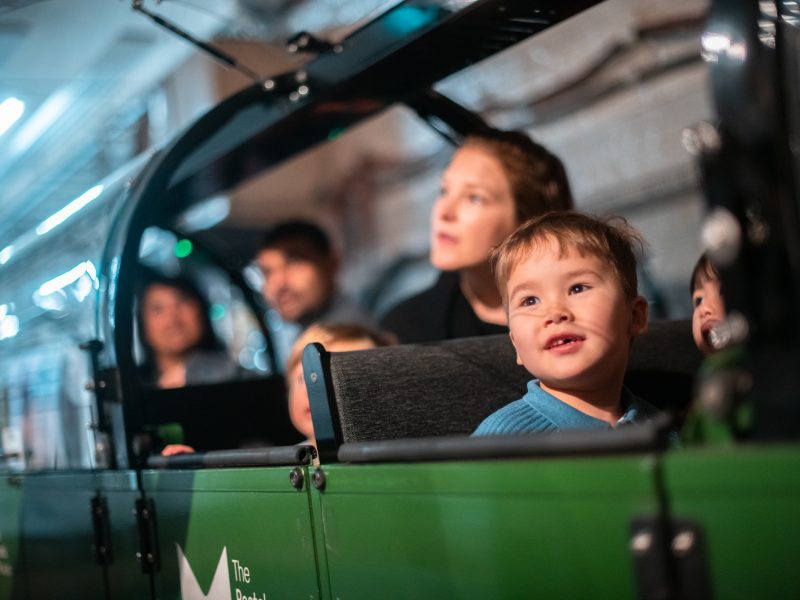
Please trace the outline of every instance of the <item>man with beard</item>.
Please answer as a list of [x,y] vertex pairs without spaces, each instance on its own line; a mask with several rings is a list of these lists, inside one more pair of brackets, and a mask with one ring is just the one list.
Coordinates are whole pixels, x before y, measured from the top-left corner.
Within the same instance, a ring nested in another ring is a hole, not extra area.
[[278,354],[285,359],[288,349],[303,330],[313,323],[319,322],[328,324],[351,323],[369,326],[374,323],[364,310],[337,290],[336,279],[339,266],[339,259],[326,233],[315,224],[298,219],[277,224],[266,233],[256,254],[256,261],[264,277],[262,292],[266,301],[283,322],[279,329],[279,341]]

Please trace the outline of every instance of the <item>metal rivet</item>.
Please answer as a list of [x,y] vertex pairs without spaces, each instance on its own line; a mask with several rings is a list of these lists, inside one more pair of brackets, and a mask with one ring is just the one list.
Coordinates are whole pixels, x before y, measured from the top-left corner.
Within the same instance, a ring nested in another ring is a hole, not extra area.
[[289,100],[293,102],[296,102],[300,97],[299,93],[296,91],[294,91],[289,94]]
[[271,90],[275,88],[275,81],[271,79],[268,79],[264,81],[263,85],[264,89],[269,90]]
[[296,467],[292,469],[289,475],[289,479],[291,484],[295,489],[299,490],[303,489],[304,485],[304,475],[302,469]]
[[302,83],[306,81],[307,79],[307,74],[305,71],[301,70],[295,73],[295,79],[298,83]]
[[693,548],[695,540],[694,532],[688,531],[682,531],[673,538],[671,546],[673,553],[679,556],[687,554]]
[[308,95],[309,91],[309,87],[305,85],[301,85],[298,89],[297,91],[300,96],[304,96]]
[[316,372],[312,372],[310,375],[310,379],[312,383],[316,383],[318,379],[318,376]]
[[636,554],[644,554],[649,550],[652,544],[653,538],[651,533],[647,531],[643,531],[638,533],[632,538],[630,546],[632,551]]
[[320,491],[324,491],[326,484],[326,479],[325,475],[323,471],[319,469],[315,469],[311,475],[313,484],[316,489]]

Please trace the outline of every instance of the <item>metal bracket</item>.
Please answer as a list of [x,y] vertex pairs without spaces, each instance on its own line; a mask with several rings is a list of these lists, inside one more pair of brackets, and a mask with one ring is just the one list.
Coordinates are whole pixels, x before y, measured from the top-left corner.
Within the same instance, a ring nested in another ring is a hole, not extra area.
[[177,25],[144,8],[144,0],[132,0],[131,9],[142,14],[151,20],[155,24],[179,37],[204,52],[218,62],[226,67],[234,69],[255,83],[262,85],[265,83],[263,78],[260,74],[239,62],[232,56],[209,43],[200,40],[187,32]]
[[339,44],[334,45],[327,41],[318,38],[306,31],[301,31],[289,38],[286,43],[287,51],[292,54],[311,53],[316,53],[320,54],[330,52],[340,53],[343,47]]
[[97,563],[101,565],[109,565],[113,562],[111,532],[109,517],[109,512],[106,498],[98,493],[90,501],[91,516],[92,520],[94,537],[94,545]]
[[686,520],[668,520],[658,517],[642,517],[633,520],[631,526],[630,549],[633,558],[636,578],[637,597],[642,600],[706,600],[712,597],[706,557],[705,537],[702,528],[698,523]]
[[137,499],[135,505],[135,511],[136,515],[139,539],[139,550],[136,554],[136,557],[140,562],[143,573],[155,573],[160,571],[160,553],[157,533],[155,504],[152,499]]

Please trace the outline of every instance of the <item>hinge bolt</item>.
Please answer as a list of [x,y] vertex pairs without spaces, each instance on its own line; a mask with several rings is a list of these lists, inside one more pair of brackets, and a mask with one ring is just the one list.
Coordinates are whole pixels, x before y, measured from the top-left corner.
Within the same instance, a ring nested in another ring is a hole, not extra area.
[[311,476],[313,485],[316,489],[320,491],[324,491],[326,484],[326,479],[325,475],[323,471],[319,469],[315,469]]
[[304,486],[304,477],[302,469],[296,467],[292,469],[289,475],[289,479],[292,486],[293,487],[298,490],[302,490]]
[[653,541],[652,534],[647,531],[638,532],[632,539],[630,545],[632,551],[636,554],[644,554],[649,551]]
[[679,556],[685,555],[693,549],[695,538],[693,531],[682,531],[673,538],[671,546],[673,553]]

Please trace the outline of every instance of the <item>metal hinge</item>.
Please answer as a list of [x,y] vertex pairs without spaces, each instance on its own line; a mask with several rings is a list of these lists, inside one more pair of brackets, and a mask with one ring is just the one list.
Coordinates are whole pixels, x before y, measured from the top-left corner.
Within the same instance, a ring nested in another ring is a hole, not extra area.
[[637,597],[641,600],[710,600],[712,596],[707,564],[705,537],[701,526],[693,521],[655,517],[641,517],[633,520],[631,526],[630,549],[633,557],[636,580]]
[[151,499],[137,499],[135,505],[135,510],[137,522],[139,539],[139,550],[135,555],[140,562],[143,573],[155,573],[160,571],[160,557],[156,523],[155,502]]
[[98,493],[90,500],[90,505],[94,536],[94,545],[97,563],[101,565],[109,565],[113,562],[111,536],[111,532],[107,502],[105,497]]

